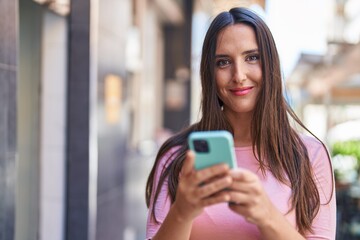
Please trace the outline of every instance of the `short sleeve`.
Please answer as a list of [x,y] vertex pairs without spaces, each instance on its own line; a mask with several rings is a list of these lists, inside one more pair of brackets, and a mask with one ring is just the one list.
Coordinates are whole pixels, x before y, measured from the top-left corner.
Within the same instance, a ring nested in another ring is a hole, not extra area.
[[[170,197],[168,191],[168,179],[166,178],[163,183],[159,194],[157,199],[154,204],[154,198],[157,186],[158,186],[160,177],[162,173],[171,162],[172,162],[176,155],[176,149],[173,148],[166,153],[160,160],[155,172],[154,181],[153,191],[151,196],[150,205],[148,212],[146,230],[146,239],[150,239],[156,234],[169,211],[171,204]],[[151,213],[153,208],[155,208],[155,215],[157,222],[156,222]]]
[[331,240],[335,239],[336,229],[336,198],[334,182],[334,178],[332,166],[330,161],[328,157],[327,150],[321,143],[314,139],[308,144],[309,156],[313,169],[316,184],[319,192],[320,198],[320,208],[318,213],[314,220],[312,225],[313,233],[309,233],[306,238],[310,240],[317,240],[322,239]]

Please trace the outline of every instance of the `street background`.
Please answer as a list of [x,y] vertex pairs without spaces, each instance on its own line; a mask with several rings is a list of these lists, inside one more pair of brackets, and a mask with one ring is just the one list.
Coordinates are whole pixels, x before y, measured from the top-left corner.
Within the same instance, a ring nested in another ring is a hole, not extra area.
[[286,99],[308,128],[326,144],[331,155],[335,173],[338,205],[337,239],[360,239],[360,185],[359,181],[360,163],[360,0],[103,0],[0,0],[0,81],[0,240],[137,240],[144,239],[147,213],[145,202],[145,184],[159,148],[168,137],[199,118],[200,91],[199,66],[203,39],[212,18],[220,12],[239,5],[250,8],[265,20],[274,36],[280,56]]

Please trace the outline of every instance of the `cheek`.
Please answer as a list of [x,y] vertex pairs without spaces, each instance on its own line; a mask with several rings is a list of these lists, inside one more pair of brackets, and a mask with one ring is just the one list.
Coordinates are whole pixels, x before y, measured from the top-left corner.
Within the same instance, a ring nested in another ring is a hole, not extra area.
[[228,71],[224,71],[218,70],[219,71],[215,71],[215,77],[218,89],[219,88],[226,86],[231,78],[230,73],[229,75]]
[[258,84],[261,85],[262,81],[262,71],[260,65],[255,72],[254,70],[255,78],[256,79],[257,79]]
[[224,95],[225,90],[227,86],[227,83],[226,78],[225,78],[223,73],[215,73],[216,89],[217,94],[219,98],[222,98]]

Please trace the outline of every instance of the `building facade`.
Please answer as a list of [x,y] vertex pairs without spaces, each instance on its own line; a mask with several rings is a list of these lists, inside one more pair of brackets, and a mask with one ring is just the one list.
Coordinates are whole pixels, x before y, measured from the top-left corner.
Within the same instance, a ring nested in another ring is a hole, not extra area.
[[[0,100],[0,142],[0,190],[0,217],[1,239],[33,240],[44,239],[60,240],[65,239],[121,239],[125,228],[124,199],[124,182],[125,162],[130,149],[141,149],[142,143],[153,139],[163,130],[176,131],[186,124],[190,115],[190,101],[182,99],[190,90],[190,57],[192,1],[159,0],[155,1],[139,0],[96,0],[60,1],[0,0],[0,12],[4,19],[0,24]],[[183,86],[179,103],[166,105],[166,91],[171,92],[171,83],[174,79]]]

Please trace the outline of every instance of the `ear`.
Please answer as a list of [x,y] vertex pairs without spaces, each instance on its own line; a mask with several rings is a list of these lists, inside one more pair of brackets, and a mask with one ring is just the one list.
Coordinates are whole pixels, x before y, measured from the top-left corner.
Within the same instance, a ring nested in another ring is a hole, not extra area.
[[223,107],[224,103],[223,105],[223,101],[218,97],[220,96],[217,96],[218,102],[220,107]]

